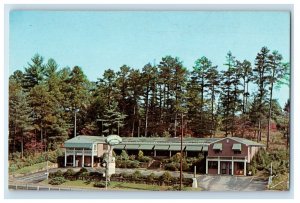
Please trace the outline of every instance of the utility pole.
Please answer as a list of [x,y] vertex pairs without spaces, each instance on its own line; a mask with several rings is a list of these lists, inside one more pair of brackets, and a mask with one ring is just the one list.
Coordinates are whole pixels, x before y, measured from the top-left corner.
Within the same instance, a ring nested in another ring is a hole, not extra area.
[[74,137],[76,137],[76,107],[74,110],[75,114],[74,125]]
[[183,149],[183,113],[181,113],[181,149],[180,164],[180,192],[182,189],[182,165]]

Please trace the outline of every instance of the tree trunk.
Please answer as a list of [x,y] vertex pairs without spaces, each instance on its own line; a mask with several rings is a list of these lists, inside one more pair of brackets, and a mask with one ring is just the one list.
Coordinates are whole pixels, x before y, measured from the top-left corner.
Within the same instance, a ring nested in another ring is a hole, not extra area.
[[212,108],[211,115],[211,123],[212,123],[211,127],[212,133],[211,131],[211,136],[210,136],[211,138],[214,137],[215,130],[214,115],[214,84],[212,87],[212,95],[211,102],[212,100],[211,104]]
[[261,140],[261,118],[259,118],[258,125],[258,142],[262,141]]
[[21,132],[21,137],[22,135],[21,142],[21,156],[23,159],[24,149],[24,143],[23,132]]
[[174,126],[174,137],[176,137],[177,123],[177,113],[175,113],[175,117]]
[[134,112],[133,117],[132,130],[132,138],[134,136],[135,124],[135,113],[136,109],[135,111],[136,106],[134,104]]
[[[272,102],[273,86],[273,82],[271,82],[270,92],[269,105],[268,120],[268,124],[267,139],[267,149],[269,149],[270,135],[271,120],[272,112]],[[275,70],[273,70],[272,77],[273,79],[275,75]]]

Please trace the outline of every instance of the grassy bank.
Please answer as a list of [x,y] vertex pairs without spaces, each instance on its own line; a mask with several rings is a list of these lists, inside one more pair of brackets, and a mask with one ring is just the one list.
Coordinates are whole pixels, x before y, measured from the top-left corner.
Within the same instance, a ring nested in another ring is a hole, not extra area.
[[[142,184],[123,182],[119,182],[111,181],[108,190],[138,190],[157,191],[162,191],[174,190],[176,189],[171,186],[161,186],[146,184]],[[81,188],[90,189],[100,189],[93,186],[95,182],[88,182],[80,180],[75,180],[77,181],[67,181],[64,183],[55,187],[62,187],[60,188],[67,187]],[[184,187],[183,188],[184,191],[201,191],[201,188]],[[41,182],[44,185],[50,186],[52,185],[48,184],[48,180],[45,180]],[[105,188],[101,188],[101,190],[105,190]]]
[[[10,172],[10,175],[15,175],[24,174],[33,173],[41,170],[46,169],[47,163],[47,162],[42,162],[40,163],[39,163],[29,166],[24,167],[17,170],[13,172]],[[51,162],[48,162],[48,166],[50,168],[54,166],[55,164]]]

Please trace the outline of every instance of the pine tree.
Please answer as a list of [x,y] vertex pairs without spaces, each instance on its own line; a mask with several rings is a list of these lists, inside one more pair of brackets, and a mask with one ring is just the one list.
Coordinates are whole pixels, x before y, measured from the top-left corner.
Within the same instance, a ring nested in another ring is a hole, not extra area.
[[106,129],[103,132],[107,134],[108,135],[116,133],[119,135],[120,127],[121,129],[124,125],[124,120],[126,117],[126,115],[121,113],[118,108],[118,106],[117,102],[113,101],[110,105],[108,105],[104,112],[103,119],[99,119],[105,122],[103,124]]

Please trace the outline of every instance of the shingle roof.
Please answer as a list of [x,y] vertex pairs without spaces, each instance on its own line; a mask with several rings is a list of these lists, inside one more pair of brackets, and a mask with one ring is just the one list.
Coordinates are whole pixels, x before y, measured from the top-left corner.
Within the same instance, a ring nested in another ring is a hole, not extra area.
[[80,135],[82,136],[77,136],[73,138],[66,141],[65,140],[64,146],[68,148],[73,148],[71,147],[78,148],[92,148],[92,144],[99,143],[104,143],[105,141],[105,137],[95,136],[84,136]]
[[[143,145],[156,145],[154,146],[162,145],[179,146],[181,141],[179,137],[174,138],[154,137],[122,137],[123,140],[121,144],[124,145],[138,145],[136,146]],[[106,137],[98,136],[90,136],[80,135],[69,140],[65,141],[65,147],[86,147],[91,148],[92,144],[99,143],[105,143],[105,141]],[[207,148],[207,146],[213,143],[215,143],[221,140],[226,139],[224,138],[183,138],[183,144],[185,145],[189,145],[202,146],[203,148]],[[226,137],[228,138],[247,145],[252,146],[264,146],[264,145],[253,141],[242,138],[236,137]]]

